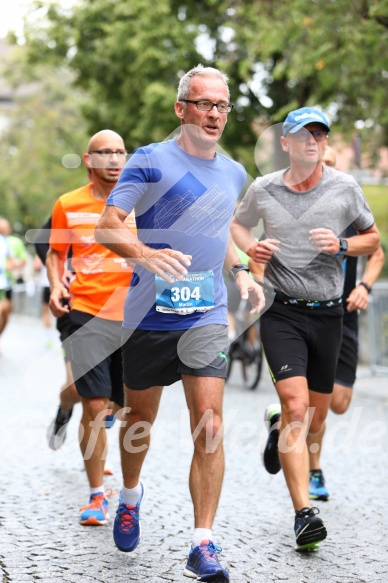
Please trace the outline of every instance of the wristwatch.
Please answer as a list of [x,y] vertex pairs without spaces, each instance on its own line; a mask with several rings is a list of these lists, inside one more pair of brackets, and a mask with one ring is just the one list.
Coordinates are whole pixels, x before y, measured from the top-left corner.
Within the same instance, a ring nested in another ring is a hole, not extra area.
[[372,287],[370,285],[363,281],[362,281],[357,285],[363,285],[361,286],[365,287],[368,292],[368,294],[372,291]]
[[239,271],[245,271],[249,273],[250,271],[249,267],[245,264],[238,264],[231,268],[231,269],[228,274],[231,281],[234,282],[235,276]]
[[339,238],[340,250],[336,255],[338,257],[344,255],[348,249],[348,244],[347,240],[343,238]]

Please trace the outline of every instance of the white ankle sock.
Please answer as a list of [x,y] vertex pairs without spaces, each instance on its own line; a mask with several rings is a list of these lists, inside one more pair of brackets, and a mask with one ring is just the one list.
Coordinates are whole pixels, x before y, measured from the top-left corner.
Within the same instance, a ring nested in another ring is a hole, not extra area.
[[121,491],[121,495],[122,501],[126,504],[131,506],[135,506],[137,503],[141,495],[142,491],[140,481],[137,486],[133,488],[126,488],[123,486]]
[[103,493],[105,492],[104,487],[102,484],[100,487],[98,487],[94,488],[90,487],[90,494],[93,495],[91,494]]
[[203,540],[212,540],[212,531],[211,529],[199,528],[195,528],[193,533],[192,540],[192,547],[198,546]]

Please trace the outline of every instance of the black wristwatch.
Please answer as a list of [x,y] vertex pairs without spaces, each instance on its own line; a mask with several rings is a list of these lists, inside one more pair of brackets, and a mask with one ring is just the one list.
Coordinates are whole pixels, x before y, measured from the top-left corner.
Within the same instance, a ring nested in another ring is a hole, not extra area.
[[343,238],[339,238],[340,249],[339,253],[336,254],[337,257],[344,255],[348,249],[348,244],[347,240]]
[[357,285],[363,285],[361,286],[365,287],[368,292],[368,294],[372,291],[372,287],[370,285],[363,281],[362,281]]
[[238,264],[231,268],[231,269],[228,274],[231,281],[234,282],[235,276],[239,271],[245,271],[249,273],[250,271],[249,267],[245,264]]

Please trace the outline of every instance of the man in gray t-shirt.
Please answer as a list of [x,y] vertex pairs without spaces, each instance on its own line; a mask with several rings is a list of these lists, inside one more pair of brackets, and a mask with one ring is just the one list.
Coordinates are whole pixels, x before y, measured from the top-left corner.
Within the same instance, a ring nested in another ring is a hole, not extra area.
[[[256,179],[245,194],[232,223],[232,233],[236,244],[256,262],[265,264],[265,277],[275,290],[274,303],[261,318],[261,335],[270,370],[281,405],[272,405],[265,411],[265,421],[270,434],[262,457],[267,471],[274,474],[283,469],[295,511],[295,530],[297,549],[315,548],[327,535],[326,528],[309,501],[309,466],[305,435],[318,433],[326,417],[330,402],[341,339],[343,307],[341,298],[344,280],[342,257],[345,253],[350,256],[369,255],[379,246],[379,236],[372,213],[358,184],[352,177],[321,164],[328,141],[329,125],[325,116],[318,110],[306,107],[290,113],[283,124],[282,149],[290,156],[290,167]],[[256,242],[252,232],[262,218],[267,239]],[[351,223],[359,234],[346,240],[341,235]]]

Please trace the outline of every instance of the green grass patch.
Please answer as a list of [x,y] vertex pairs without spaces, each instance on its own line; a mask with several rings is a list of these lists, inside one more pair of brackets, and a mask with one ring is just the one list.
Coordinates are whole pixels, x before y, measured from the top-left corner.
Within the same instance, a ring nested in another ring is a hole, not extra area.
[[385,261],[382,273],[381,272],[380,279],[384,278],[384,279],[388,278],[388,185],[362,185],[362,188],[370,206],[376,221],[376,224],[380,232],[381,239],[381,243],[385,253]]
[[381,234],[381,244],[385,254],[385,257],[383,269],[380,275],[380,279],[388,279],[388,234],[379,233]]
[[367,199],[375,218],[377,226],[381,234],[388,236],[388,185],[381,186],[379,185],[362,185],[362,189]]

